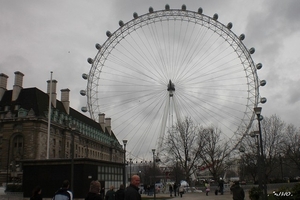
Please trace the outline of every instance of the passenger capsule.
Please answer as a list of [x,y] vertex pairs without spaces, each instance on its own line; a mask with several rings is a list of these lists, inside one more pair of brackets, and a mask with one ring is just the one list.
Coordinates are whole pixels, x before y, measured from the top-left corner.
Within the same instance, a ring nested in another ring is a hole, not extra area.
[[227,25],[227,28],[230,29],[234,26],[233,25],[230,21]]
[[218,18],[218,14],[217,13],[213,15],[213,19],[216,21]]
[[111,37],[111,35],[112,35],[110,31],[107,31],[106,33],[107,37]]
[[267,98],[263,97],[260,99],[260,103],[264,104],[265,103],[267,102]]
[[88,58],[87,61],[89,64],[93,64],[93,59],[92,58]]
[[95,46],[97,50],[100,50],[101,49],[101,45],[97,43],[96,42]]
[[200,7],[198,10],[198,14],[202,14],[203,13],[203,9]]
[[170,7],[167,3],[165,6],[165,10],[170,10]]
[[265,86],[266,84],[266,80],[261,80],[260,82],[260,86]]
[[124,26],[124,23],[121,19],[119,22],[119,26],[121,27]]
[[252,54],[256,53],[255,52],[255,47],[254,49],[253,47],[249,49],[249,53]]
[[242,33],[239,37],[239,38],[242,42],[245,38],[245,35],[243,34]]
[[184,3],[182,6],[182,10],[185,11],[186,11],[186,5]]
[[149,13],[153,13],[154,11],[155,10],[151,7],[149,7]]
[[259,64],[256,64],[256,67],[259,71],[262,67],[262,64],[261,63],[257,63]]
[[135,11],[133,14],[134,19],[137,19],[138,17],[138,15]]
[[81,110],[83,112],[87,112],[87,107],[82,107]]
[[82,76],[83,79],[87,80],[88,79],[88,75],[85,73],[83,73]]
[[80,94],[83,96],[87,95],[86,94],[86,91],[84,90],[80,90]]

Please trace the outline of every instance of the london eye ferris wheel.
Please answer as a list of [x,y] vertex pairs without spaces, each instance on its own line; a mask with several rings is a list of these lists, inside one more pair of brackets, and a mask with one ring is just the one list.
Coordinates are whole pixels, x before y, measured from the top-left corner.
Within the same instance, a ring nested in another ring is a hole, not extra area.
[[129,140],[128,146],[133,157],[143,159],[145,155],[149,153],[151,148],[160,148],[164,140],[164,134],[177,122],[188,116],[196,123],[205,126],[215,125],[222,132],[222,136],[228,138],[232,141],[240,140],[250,129],[255,116],[252,109],[260,103],[266,103],[266,98],[260,96],[259,87],[265,85],[266,81],[258,79],[257,70],[262,69],[262,64],[254,62],[251,56],[255,51],[254,47],[249,49],[243,43],[245,34],[237,35],[230,29],[234,26],[230,23],[225,25],[218,21],[218,15],[215,14],[211,17],[204,15],[201,7],[196,11],[187,10],[185,4],[179,9],[172,9],[167,4],[164,9],[155,11],[151,6],[149,12],[140,16],[134,12],[133,19],[125,23],[119,20],[119,28],[113,32],[106,31],[107,39],[102,45],[96,44],[97,53],[95,57],[87,60],[92,65],[88,74],[83,74],[83,78],[87,80],[87,88],[80,93],[87,96],[87,107],[83,107],[83,111],[89,111],[91,118],[97,121],[99,113],[103,113],[112,119],[112,129],[118,138]]

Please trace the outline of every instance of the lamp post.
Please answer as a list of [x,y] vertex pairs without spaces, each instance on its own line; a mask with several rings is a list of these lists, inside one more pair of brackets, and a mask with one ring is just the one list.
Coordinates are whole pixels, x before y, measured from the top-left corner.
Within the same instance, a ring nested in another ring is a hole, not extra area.
[[143,183],[142,178],[142,171],[139,171],[140,178],[140,182]]
[[256,138],[257,154],[257,172],[259,177],[258,180],[259,188],[263,190],[262,178],[261,174],[262,175],[261,163],[260,158],[260,154],[259,135],[260,135],[259,131],[254,131],[250,133],[250,136],[253,138],[257,137]]
[[129,160],[130,170],[130,174],[129,172],[130,175],[130,179],[131,177],[131,168],[132,158],[130,158]]
[[153,170],[154,184],[154,200],[156,200],[156,190],[155,181],[156,183],[155,178],[155,149],[152,149],[153,157]]
[[260,174],[261,178],[262,186],[261,186],[263,190],[263,199],[266,200],[267,200],[267,187],[265,177],[265,164],[263,150],[262,132],[261,128],[261,124],[260,122],[263,118],[261,114],[262,107],[256,107],[255,106],[254,111],[257,116],[259,132],[260,148],[260,162],[259,162],[261,166]]
[[74,191],[74,154],[75,138],[74,133],[76,130],[76,125],[71,125],[71,135],[72,139],[71,154],[71,189],[70,187],[71,191]]
[[9,169],[10,155],[10,137],[8,140],[8,149],[7,153],[8,151],[7,156],[7,166],[6,181],[6,190],[8,185],[9,179]]
[[127,140],[123,140],[124,150],[124,160],[123,175],[123,184],[125,188],[126,186],[126,148]]

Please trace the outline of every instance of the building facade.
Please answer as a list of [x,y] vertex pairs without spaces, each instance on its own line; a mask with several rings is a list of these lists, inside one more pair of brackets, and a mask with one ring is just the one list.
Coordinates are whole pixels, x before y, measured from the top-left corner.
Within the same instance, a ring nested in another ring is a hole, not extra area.
[[[117,186],[123,182],[122,166],[124,167],[123,161],[124,150],[111,129],[111,118],[105,118],[105,114],[100,114],[98,123],[70,107],[70,102],[69,97],[70,89],[61,89],[61,100],[57,100],[57,95],[56,90],[57,84],[56,80],[47,81],[47,94],[37,88],[23,88],[23,73],[16,71],[14,83],[12,90],[6,89],[8,76],[2,73],[0,75],[0,184],[14,182],[22,182],[23,172],[22,165],[27,160],[57,160],[62,162],[66,162],[70,159],[90,159],[99,164],[98,180],[105,181]],[[105,163],[108,171],[111,164],[118,175],[109,177],[102,174],[102,163]],[[48,105],[51,98],[51,106]],[[117,165],[120,170],[115,169]]]

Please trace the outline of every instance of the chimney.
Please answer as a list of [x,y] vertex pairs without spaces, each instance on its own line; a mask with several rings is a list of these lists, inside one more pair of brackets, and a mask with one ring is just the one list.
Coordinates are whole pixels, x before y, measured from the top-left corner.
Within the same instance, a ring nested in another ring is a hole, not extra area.
[[105,131],[105,114],[103,113],[99,114],[98,115],[99,124],[100,124],[103,131],[104,133]]
[[7,79],[10,78],[6,75],[2,73],[0,75],[0,102],[2,98],[3,97],[5,92],[7,89]]
[[17,99],[18,97],[22,88],[23,80],[23,78],[24,74],[18,71],[16,71],[15,74],[15,81],[13,86],[12,101],[18,100]]
[[108,132],[111,136],[111,118],[105,118],[106,123],[106,127],[108,131]]
[[67,113],[68,115],[69,113],[70,108],[69,110],[70,103],[69,98],[69,96],[70,90],[68,89],[61,89],[61,102],[62,102]]
[[[52,84],[51,97],[51,102],[54,108],[56,108],[56,100],[57,96],[56,91],[56,86],[57,82],[56,80],[52,80]],[[48,83],[47,86],[47,94],[50,95],[50,90],[51,80],[48,80],[47,83]]]

